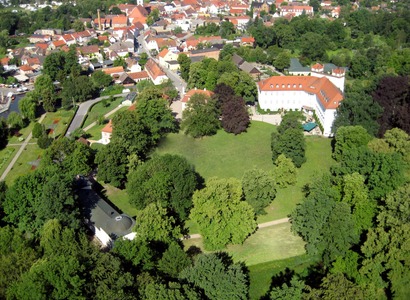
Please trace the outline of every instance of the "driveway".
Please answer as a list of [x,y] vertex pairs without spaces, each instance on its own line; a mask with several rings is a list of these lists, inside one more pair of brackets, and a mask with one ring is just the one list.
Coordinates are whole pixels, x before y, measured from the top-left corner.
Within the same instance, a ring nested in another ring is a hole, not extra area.
[[[81,126],[89,110],[94,104],[99,102],[105,99],[108,99],[112,96],[104,96],[89,100],[80,104],[75,116],[74,117],[67,131],[65,136],[68,137],[75,130]],[[123,93],[121,94],[113,95],[113,97],[124,97],[129,93]]]

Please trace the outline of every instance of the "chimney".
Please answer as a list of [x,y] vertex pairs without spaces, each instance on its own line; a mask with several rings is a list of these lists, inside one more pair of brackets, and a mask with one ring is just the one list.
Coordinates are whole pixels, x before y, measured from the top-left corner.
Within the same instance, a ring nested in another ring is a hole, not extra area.
[[102,30],[101,20],[100,13],[100,9],[97,9],[97,14],[98,22],[98,26],[99,30]]

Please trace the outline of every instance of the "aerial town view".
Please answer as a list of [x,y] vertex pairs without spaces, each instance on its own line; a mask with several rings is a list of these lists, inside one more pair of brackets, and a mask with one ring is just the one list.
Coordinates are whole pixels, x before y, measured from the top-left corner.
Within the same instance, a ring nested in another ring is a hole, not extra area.
[[0,299],[21,300],[53,299],[142,300],[255,300],[346,299],[359,300],[410,299],[410,0],[69,0],[0,0]]

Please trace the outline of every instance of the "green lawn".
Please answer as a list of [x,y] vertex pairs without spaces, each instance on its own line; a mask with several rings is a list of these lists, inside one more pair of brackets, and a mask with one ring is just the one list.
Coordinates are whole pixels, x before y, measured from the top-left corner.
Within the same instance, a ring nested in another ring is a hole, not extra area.
[[19,148],[18,146],[8,146],[0,151],[0,175],[3,174],[3,173],[8,165],[11,161]]
[[124,99],[123,97],[119,97],[114,99],[114,101],[110,102],[111,101],[107,100],[107,106],[103,106],[103,101],[97,103],[93,106],[92,107],[88,113],[83,125],[82,128],[86,127],[95,121],[97,117],[102,116],[119,106]]
[[229,134],[220,129],[216,135],[199,139],[192,138],[181,133],[175,134],[169,134],[166,138],[160,145],[156,152],[160,154],[170,153],[184,156],[190,162],[194,165],[198,173],[206,179],[213,176],[221,178],[227,178],[232,177],[241,178],[244,172],[253,168],[261,168],[268,171],[272,170],[273,166],[271,158],[270,139],[271,133],[277,128],[273,125],[261,122],[252,122],[248,132],[237,135]]
[[110,201],[121,210],[128,215],[132,217],[135,217],[138,210],[131,205],[128,200],[128,195],[125,190],[121,190],[114,187],[108,184],[103,184],[104,190],[105,191],[103,191]]
[[[263,228],[258,230],[252,235],[241,245],[229,245],[223,250],[231,254],[234,260],[240,262],[244,262],[248,266],[259,264],[275,260],[279,260],[287,258],[301,255],[305,253],[304,246],[305,244],[301,238],[290,232],[290,223],[285,223]],[[195,246],[203,250],[202,239],[191,239],[183,241],[186,250],[191,246]]]
[[[93,140],[97,140],[101,139],[101,132],[102,128],[107,124],[105,122],[104,124],[98,125],[93,126],[93,127],[86,131],[89,136],[91,137],[87,138]],[[111,118],[118,113],[128,109],[128,108],[129,107],[125,106],[120,109],[114,114],[109,117]],[[113,108],[109,110],[111,110],[115,108],[114,106]]]
[[31,122],[28,126],[19,130],[19,134],[18,135],[14,135],[9,137],[8,142],[10,144],[22,143],[24,141],[19,141],[19,138],[26,139],[32,130],[34,125],[34,122]]
[[259,299],[267,293],[272,281],[272,277],[278,275],[282,272],[287,268],[297,274],[303,272],[307,268],[316,262],[316,258],[304,254],[302,255],[280,260],[276,260],[251,266],[249,267],[250,287],[249,293],[250,299]]
[[[160,154],[170,153],[182,155],[195,166],[196,170],[206,179],[213,176],[223,178],[232,177],[241,178],[245,171],[254,168],[260,168],[270,172],[273,168],[271,156],[271,133],[276,127],[267,123],[253,122],[248,132],[236,136],[220,130],[217,135],[200,139],[194,139],[181,133],[168,135],[156,152]],[[323,173],[327,172],[334,162],[331,156],[331,139],[321,137],[309,136],[305,138],[307,146],[306,153],[307,161],[298,171],[298,180],[296,185],[278,191],[276,199],[266,210],[267,214],[258,217],[258,223],[261,223],[286,217],[303,198],[302,188],[306,184],[314,180]],[[188,223],[191,233],[197,233],[195,224]]]
[[34,169],[29,163],[32,162],[36,161],[42,154],[44,150],[40,149],[37,145],[27,145],[25,149],[22,153],[21,155],[7,176],[5,180],[8,185],[11,185],[18,176],[24,175],[30,172]]
[[73,115],[74,111],[70,110],[68,111],[64,109],[61,109],[55,112],[47,112],[46,116],[42,122],[42,124],[44,124],[46,129],[53,129],[50,133],[50,137],[57,138],[62,134],[68,125],[68,123]]

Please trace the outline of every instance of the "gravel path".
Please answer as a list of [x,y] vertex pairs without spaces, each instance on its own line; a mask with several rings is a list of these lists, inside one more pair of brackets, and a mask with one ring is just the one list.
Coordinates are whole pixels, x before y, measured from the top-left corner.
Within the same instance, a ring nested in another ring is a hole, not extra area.
[[[289,222],[289,218],[282,218],[282,219],[271,221],[259,224],[258,223],[258,228],[264,228],[274,226],[280,224],[286,223]],[[192,234],[187,236],[186,236],[182,239],[196,239],[201,238],[201,235],[199,234]]]

